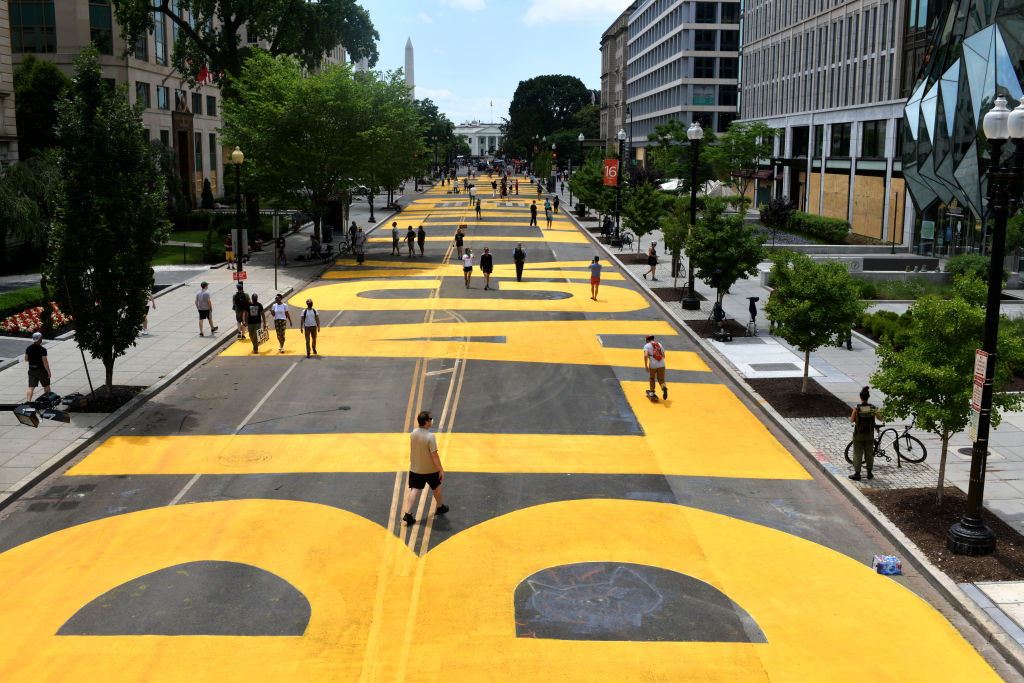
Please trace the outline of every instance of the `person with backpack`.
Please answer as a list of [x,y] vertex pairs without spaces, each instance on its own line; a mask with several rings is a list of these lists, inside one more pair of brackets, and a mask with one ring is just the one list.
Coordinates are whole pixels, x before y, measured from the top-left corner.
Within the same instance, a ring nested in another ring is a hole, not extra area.
[[590,279],[592,295],[592,300],[597,301],[597,297],[600,283],[600,278],[602,265],[600,264],[598,256],[594,256],[593,260],[589,266],[591,273]]
[[522,281],[522,274],[526,257],[526,253],[521,244],[519,242],[513,252],[513,256],[516,272],[517,281]]
[[253,294],[246,310],[246,321],[248,326],[250,338],[253,345],[253,354],[258,354],[258,346],[260,342],[260,329],[266,330],[267,326],[264,307],[258,300],[258,294]]
[[237,289],[236,293],[233,297],[233,305],[232,307],[235,312],[238,340],[245,341],[245,312],[249,304],[249,296],[244,292],[243,283],[239,282],[236,287]]
[[311,357],[310,352],[312,341],[312,353],[318,355],[316,347],[317,336],[320,330],[320,318],[317,310],[313,308],[313,303],[312,299],[306,299],[307,308],[303,310],[300,316],[300,326],[302,327],[305,339],[307,359]]
[[644,347],[644,357],[645,367],[649,373],[649,393],[654,395],[655,389],[656,378],[662,389],[663,399],[667,399],[668,391],[665,379],[665,353],[661,344],[655,340],[654,334],[646,336],[646,343]]
[[854,427],[854,431],[852,439],[853,447],[853,461],[854,473],[848,478],[857,481],[861,480],[861,466],[863,461],[866,466],[867,479],[873,479],[874,445],[874,431],[880,428],[881,416],[877,408],[869,402],[869,386],[864,386],[859,394],[861,401],[853,410],[850,420]]

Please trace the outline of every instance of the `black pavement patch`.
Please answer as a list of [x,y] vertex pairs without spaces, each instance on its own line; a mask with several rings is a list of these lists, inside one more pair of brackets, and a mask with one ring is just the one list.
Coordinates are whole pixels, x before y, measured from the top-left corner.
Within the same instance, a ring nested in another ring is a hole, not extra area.
[[516,636],[525,638],[606,641],[741,642],[767,642],[762,631],[745,611],[718,589],[693,577],[663,568],[639,564],[612,562],[584,562],[546,568],[529,576],[518,585],[514,594]]
[[198,561],[168,567],[127,582],[99,596],[76,612],[58,631],[58,635],[163,635],[302,636],[312,613],[308,599],[290,584],[277,576],[257,567],[233,562],[213,561]]

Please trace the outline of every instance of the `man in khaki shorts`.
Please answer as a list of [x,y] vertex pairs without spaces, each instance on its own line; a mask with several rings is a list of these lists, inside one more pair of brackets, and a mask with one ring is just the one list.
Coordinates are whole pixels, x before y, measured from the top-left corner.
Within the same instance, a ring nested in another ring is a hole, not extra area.
[[664,399],[667,399],[668,393],[667,386],[665,380],[665,353],[663,348],[659,342],[655,341],[654,335],[648,335],[646,338],[646,343],[644,347],[644,358],[645,366],[649,372],[649,377],[650,385],[649,394],[653,395],[655,391],[655,381],[657,380],[662,389]]
[[417,417],[418,427],[410,433],[410,467],[407,491],[405,501],[403,521],[410,525],[418,521],[412,514],[413,508],[424,485],[429,485],[437,504],[436,515],[443,515],[449,511],[449,507],[443,504],[441,486],[445,475],[439,455],[435,437],[429,430],[433,420],[429,411],[421,411]]

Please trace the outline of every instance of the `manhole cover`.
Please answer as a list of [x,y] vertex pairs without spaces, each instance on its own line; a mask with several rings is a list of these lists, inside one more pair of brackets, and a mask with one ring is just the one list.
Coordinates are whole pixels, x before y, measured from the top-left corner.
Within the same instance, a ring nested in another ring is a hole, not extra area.
[[193,396],[197,399],[204,400],[211,400],[227,398],[227,394],[224,392],[212,392],[210,393],[198,393]]
[[261,451],[248,451],[246,452],[240,452],[223,454],[218,457],[219,462],[228,466],[244,466],[269,460],[273,457],[269,452]]

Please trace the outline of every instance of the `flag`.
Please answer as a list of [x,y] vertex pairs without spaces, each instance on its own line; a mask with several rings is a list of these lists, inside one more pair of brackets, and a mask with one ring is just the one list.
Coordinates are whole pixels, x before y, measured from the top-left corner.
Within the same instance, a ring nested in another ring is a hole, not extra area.
[[593,105],[595,104],[595,94],[593,90],[591,90],[590,93],[590,104]]
[[213,77],[206,65],[201,68],[197,79],[200,84],[208,84],[213,82]]

